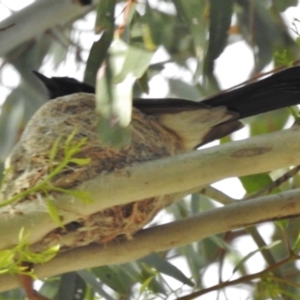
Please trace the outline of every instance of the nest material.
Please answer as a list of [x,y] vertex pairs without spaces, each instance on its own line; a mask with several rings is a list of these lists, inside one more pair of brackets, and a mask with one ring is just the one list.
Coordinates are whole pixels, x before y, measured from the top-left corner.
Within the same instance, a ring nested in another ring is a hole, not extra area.
[[[154,117],[148,116],[135,109],[133,111],[131,126],[131,143],[129,147],[118,151],[111,148],[103,147],[96,128],[99,118],[95,111],[95,96],[90,94],[79,93],[59,98],[46,103],[32,118],[28,124],[19,142],[14,149],[10,158],[10,170],[2,189],[2,198],[6,199],[36,184],[50,172],[49,155],[54,142],[60,137],[62,141],[69,137],[76,130],[73,142],[86,138],[87,142],[76,157],[90,158],[92,162],[87,165],[69,165],[59,175],[54,178],[53,184],[63,188],[72,188],[94,177],[137,163],[177,154],[183,151],[181,140],[173,133],[161,125]],[[52,245],[61,244],[62,249],[67,249],[85,245],[94,242],[105,243],[123,234],[128,238],[141,229],[155,216],[157,212],[174,201],[171,196],[165,195],[123,205],[115,206],[79,219],[66,225],[64,229],[58,228],[50,232],[33,247],[37,252]],[[31,195],[20,201],[37,201],[36,195]],[[63,155],[62,148],[59,155]],[[59,161],[59,156],[55,159]]]

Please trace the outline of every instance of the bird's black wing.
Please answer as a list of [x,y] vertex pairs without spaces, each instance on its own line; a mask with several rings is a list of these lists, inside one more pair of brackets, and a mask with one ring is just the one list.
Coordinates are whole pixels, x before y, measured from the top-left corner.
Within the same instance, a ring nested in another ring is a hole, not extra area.
[[[249,84],[208,98],[200,102],[196,102],[182,99],[133,99],[133,105],[142,111],[147,114],[172,113],[180,112],[186,110],[192,110],[203,106],[210,107],[226,106],[231,111],[239,113],[239,118],[243,118],[259,114],[265,112],[293,105],[300,103],[300,66],[296,66],[274,74],[266,78]],[[89,85],[68,77],[56,77],[48,78],[34,70],[35,75],[44,83],[48,90],[50,98],[54,98],[79,92],[94,93],[96,89]]]

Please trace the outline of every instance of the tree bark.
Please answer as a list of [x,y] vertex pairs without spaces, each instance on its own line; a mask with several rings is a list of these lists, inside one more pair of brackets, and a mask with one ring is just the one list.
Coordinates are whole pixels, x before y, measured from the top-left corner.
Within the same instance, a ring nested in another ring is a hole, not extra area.
[[[245,201],[239,201],[221,208],[217,208],[201,213],[197,216],[151,228],[145,229],[138,233],[130,240],[122,242],[118,241],[109,243],[104,246],[92,245],[78,248],[58,255],[49,262],[35,266],[35,274],[40,278],[52,276],[64,273],[98,266],[124,263],[141,258],[149,254],[167,250],[176,247],[200,240],[212,235],[265,222],[269,220],[293,216],[300,214],[300,189]],[[19,286],[19,282],[16,276],[8,275],[2,275],[0,278],[0,292],[8,290]]]
[[[88,204],[67,194],[59,194],[54,201],[65,224],[77,219],[81,216],[88,215],[112,206],[128,203],[155,196],[176,193],[182,196],[184,191],[207,185],[222,179],[230,177],[249,175],[300,164],[299,147],[299,125],[281,132],[272,133],[193,152],[139,164],[104,175],[100,175],[93,179],[85,182],[76,189],[88,192],[94,201]],[[41,201],[22,202],[14,204],[13,210],[6,206],[0,210],[1,217],[0,222],[0,249],[12,247],[18,243],[18,236],[21,228],[25,228],[25,233],[31,233],[27,241],[32,244],[38,241],[57,226],[48,214],[45,203]]]

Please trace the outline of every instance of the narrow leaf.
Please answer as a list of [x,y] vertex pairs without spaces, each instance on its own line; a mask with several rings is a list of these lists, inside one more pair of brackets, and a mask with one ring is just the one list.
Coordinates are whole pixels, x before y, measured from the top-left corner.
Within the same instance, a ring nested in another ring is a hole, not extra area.
[[114,27],[114,16],[116,1],[114,0],[101,0],[98,5],[97,10],[96,22],[95,27],[95,32],[99,34],[102,30],[109,31],[113,31]]
[[269,245],[265,246],[250,252],[244,257],[240,260],[240,261],[235,267],[232,272],[232,276],[241,266],[242,265],[255,254],[265,249],[269,249],[273,248],[278,245],[281,244],[281,241],[274,241]]
[[194,284],[189,278],[184,275],[182,271],[166,260],[161,258],[159,255],[153,254],[152,254],[138,261],[145,263],[150,266],[152,266],[158,271],[165,274],[170,276],[183,283],[193,287],[195,285]]
[[92,287],[94,291],[103,297],[108,300],[115,300],[108,294],[107,294],[101,286],[100,283],[95,276],[95,275],[87,271],[83,270],[79,271],[77,271],[77,274],[88,284]]
[[53,220],[56,223],[61,227],[63,227],[63,224],[60,217],[59,212],[52,199],[47,196],[46,199],[46,203],[48,211],[48,212],[50,216]]
[[54,161],[58,153],[58,149],[60,141],[61,141],[61,137],[58,137],[54,142],[50,150],[49,157],[51,165]]
[[70,163],[74,163],[78,165],[83,166],[88,164],[92,161],[91,160],[90,158],[72,158],[71,160],[70,158]]

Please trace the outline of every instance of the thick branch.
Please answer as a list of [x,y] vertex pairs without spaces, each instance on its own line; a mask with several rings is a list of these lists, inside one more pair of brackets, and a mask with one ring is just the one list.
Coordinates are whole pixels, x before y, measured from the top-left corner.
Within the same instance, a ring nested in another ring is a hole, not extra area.
[[[82,184],[78,189],[89,192],[94,200],[90,205],[65,194],[58,195],[55,202],[65,223],[75,220],[84,215],[88,215],[106,208],[139,200],[154,196],[180,192],[192,189],[199,186],[203,186],[227,177],[240,176],[264,172],[293,165],[300,165],[300,156],[298,155],[300,140],[299,127],[297,126],[291,129],[248,139],[185,154],[140,164],[119,170],[107,175],[101,175]],[[51,219],[48,214],[43,201],[38,202],[25,202],[16,204],[15,210],[20,212],[14,214],[2,213],[0,220],[0,249],[10,247],[16,244],[20,228],[24,227],[26,232],[31,234],[28,242],[33,243],[41,239],[44,235],[58,226]]]
[[[264,172],[293,165],[300,165],[299,146],[299,126],[291,129],[248,139],[164,159],[139,164],[104,175],[100,175],[77,188],[89,192],[94,200],[92,204],[86,204],[79,200],[65,194],[58,195],[55,202],[65,223],[78,219],[81,215],[88,215],[106,208],[139,200],[154,196],[180,192],[208,184],[227,177],[240,176]],[[17,204],[16,210],[20,213],[13,214],[1,213],[0,224],[0,250],[17,244],[17,238],[20,230],[23,226],[26,232],[30,233],[29,243],[38,242],[46,233],[57,227],[48,214],[43,201],[39,203],[27,202]]]
[[[47,263],[36,266],[35,271],[40,278],[52,276],[67,272],[104,265],[123,263],[141,258],[149,254],[166,250],[196,241],[212,235],[270,220],[300,214],[300,189],[279,194],[260,198],[254,200],[242,201],[219,208],[204,212],[195,217],[152,228],[146,229],[135,235],[133,239],[128,241],[111,243],[104,246],[91,245],[60,254],[52,260]],[[0,277],[0,292],[14,288],[19,286],[17,278],[9,275],[4,275]]]
[[0,23],[0,29],[5,29],[1,31],[0,56],[5,56],[8,52],[25,42],[35,37],[43,32],[59,23],[74,19],[79,16],[87,12],[91,7],[83,7],[70,0],[66,1],[56,0],[39,0],[30,5],[18,12],[7,18]]

